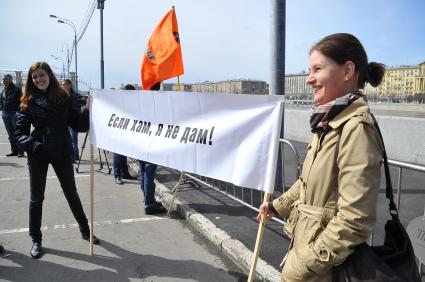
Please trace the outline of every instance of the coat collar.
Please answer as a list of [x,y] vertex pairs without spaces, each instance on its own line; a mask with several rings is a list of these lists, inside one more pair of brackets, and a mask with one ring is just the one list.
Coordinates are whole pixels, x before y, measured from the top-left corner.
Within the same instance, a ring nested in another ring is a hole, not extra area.
[[15,85],[14,84],[13,82],[10,82],[6,88],[5,86],[6,90],[8,90],[13,89]]
[[337,128],[354,116],[359,115],[363,113],[369,113],[370,111],[365,97],[361,97],[355,101],[345,109],[329,122],[329,127],[330,125],[333,129]]

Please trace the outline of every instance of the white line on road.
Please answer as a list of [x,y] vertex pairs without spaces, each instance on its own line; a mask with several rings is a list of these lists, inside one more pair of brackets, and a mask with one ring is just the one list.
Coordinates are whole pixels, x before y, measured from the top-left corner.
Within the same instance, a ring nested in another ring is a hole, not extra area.
[[[22,180],[29,180],[29,177],[22,177],[20,178],[0,178],[0,181],[5,181]],[[78,178],[88,177],[91,175],[76,175],[73,177]],[[47,179],[57,179],[57,176],[47,176]]]
[[[133,223],[145,221],[154,221],[166,219],[167,218],[159,217],[147,217],[145,218],[139,218],[125,219],[114,221],[93,222],[95,226],[98,226],[107,225],[118,224]],[[73,224],[69,224],[55,225],[51,227],[46,226],[42,226],[41,229],[42,231],[49,230],[67,229],[70,228],[78,228],[78,224],[74,223]],[[16,229],[0,230],[0,235],[3,234],[8,234],[19,233],[28,232],[30,228],[18,228]]]

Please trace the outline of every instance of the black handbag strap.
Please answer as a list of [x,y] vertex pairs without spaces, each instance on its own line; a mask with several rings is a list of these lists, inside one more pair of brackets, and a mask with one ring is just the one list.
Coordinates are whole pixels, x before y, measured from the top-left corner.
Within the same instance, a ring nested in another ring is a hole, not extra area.
[[[399,217],[397,207],[394,201],[392,184],[389,167],[388,160],[385,147],[384,142],[379,126],[375,117],[371,112],[370,114],[374,120],[374,124],[380,138],[383,148],[383,156],[384,168],[386,183],[386,198],[389,199],[389,211],[391,216],[393,220],[399,220]],[[340,141],[339,138],[342,132],[343,126],[346,124],[344,123],[339,131],[338,135],[339,135],[338,139],[336,143],[336,147],[335,162],[339,154],[339,145]]]
[[374,121],[375,127],[377,130],[379,137],[380,137],[383,148],[383,155],[384,167],[386,182],[386,198],[389,199],[389,210],[391,217],[392,215],[393,220],[397,220],[399,219],[398,212],[393,196],[393,191],[391,178],[389,168],[388,160],[385,147],[384,142],[379,126],[375,117],[371,112],[370,114]]

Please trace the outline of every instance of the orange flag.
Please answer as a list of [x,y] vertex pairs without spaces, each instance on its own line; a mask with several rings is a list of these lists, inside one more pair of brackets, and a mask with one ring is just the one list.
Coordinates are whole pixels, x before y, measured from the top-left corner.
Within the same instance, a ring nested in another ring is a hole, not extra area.
[[151,36],[148,43],[146,52],[144,53],[141,70],[142,89],[149,89],[157,83],[167,79],[173,77],[183,74],[184,70],[180,43],[178,29],[178,25],[174,6],[165,16],[157,26]]

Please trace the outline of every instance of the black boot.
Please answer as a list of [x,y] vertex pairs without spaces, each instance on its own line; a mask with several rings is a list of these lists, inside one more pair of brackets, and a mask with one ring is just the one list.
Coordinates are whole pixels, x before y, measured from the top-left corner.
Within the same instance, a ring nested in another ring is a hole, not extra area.
[[159,202],[155,201],[153,205],[146,206],[145,209],[145,214],[148,215],[159,214],[167,212],[167,211],[164,206],[163,206],[161,202]]
[[115,178],[115,183],[119,185],[123,185],[125,183],[122,181],[122,177],[118,176],[116,177]]
[[33,258],[36,259],[40,258],[42,254],[42,246],[41,242],[34,242],[31,249],[30,253]]
[[[81,237],[83,240],[90,241],[90,231],[81,231]],[[93,234],[93,244],[97,245],[100,244],[100,240],[95,236]]]

